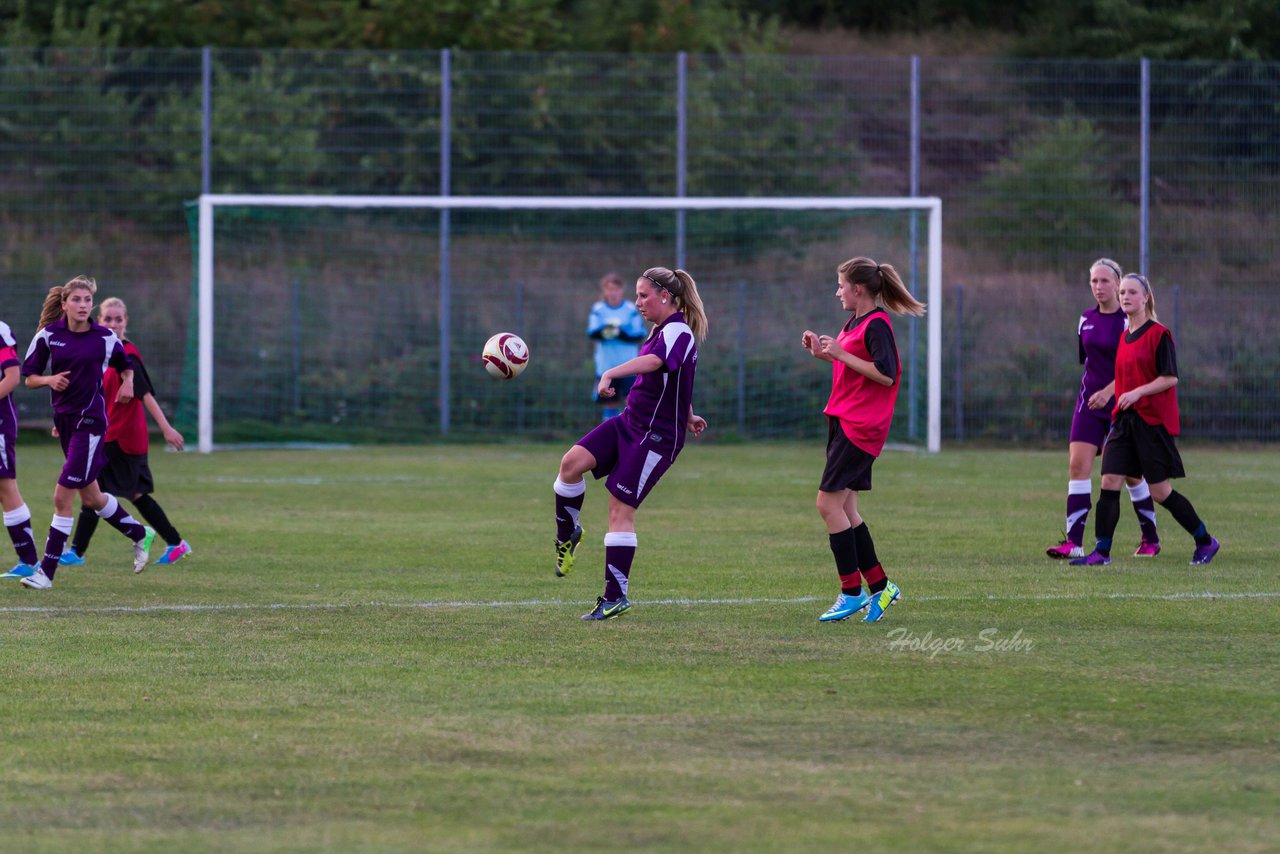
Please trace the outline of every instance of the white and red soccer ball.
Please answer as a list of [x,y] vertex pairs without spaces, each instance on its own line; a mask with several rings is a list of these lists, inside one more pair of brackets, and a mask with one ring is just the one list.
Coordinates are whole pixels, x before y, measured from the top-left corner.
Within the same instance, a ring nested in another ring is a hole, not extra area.
[[486,342],[482,358],[486,371],[492,376],[499,379],[512,379],[524,371],[529,361],[529,349],[523,339],[512,333],[502,332],[494,335]]

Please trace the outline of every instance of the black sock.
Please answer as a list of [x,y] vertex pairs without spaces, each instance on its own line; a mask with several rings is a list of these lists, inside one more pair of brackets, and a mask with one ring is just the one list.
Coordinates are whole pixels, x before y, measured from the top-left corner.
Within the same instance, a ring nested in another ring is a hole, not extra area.
[[1109,555],[1111,543],[1120,516],[1120,490],[1114,490],[1102,489],[1097,503],[1095,507],[1095,537],[1098,543],[1096,551],[1104,555]]
[[72,541],[72,547],[80,557],[84,557],[97,526],[100,518],[94,510],[86,507],[82,507],[77,520]]
[[1208,546],[1212,540],[1190,501],[1175,490],[1172,490],[1161,504],[1187,532],[1195,538],[1197,546]]
[[874,542],[867,525],[865,520],[853,530],[856,539],[859,563],[859,567],[864,573],[878,565],[879,561],[875,551]]
[[856,538],[853,529],[848,529],[828,536],[831,550],[835,559],[837,571],[840,578],[842,591],[847,595],[857,595],[861,590],[861,577],[858,566],[858,555]]
[[144,494],[133,500],[132,502],[146,521],[169,546],[175,546],[180,544],[182,539],[177,530],[173,527],[163,509],[150,494]]

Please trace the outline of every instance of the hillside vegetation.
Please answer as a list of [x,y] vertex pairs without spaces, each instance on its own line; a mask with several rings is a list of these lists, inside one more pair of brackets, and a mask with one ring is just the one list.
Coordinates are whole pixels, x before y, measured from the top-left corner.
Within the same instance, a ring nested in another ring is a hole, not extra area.
[[0,47],[228,47],[317,49],[534,50],[605,52],[795,53],[817,46],[846,54],[846,40],[814,39],[815,34],[845,31],[870,35],[872,40],[924,37],[924,46],[947,51],[951,33],[961,34],[959,43],[989,53],[992,46],[1018,57],[1148,58],[1166,60],[1275,60],[1280,58],[1280,22],[1271,0],[1238,0],[1227,5],[1196,0],[956,0],[891,4],[867,0],[788,2],[769,0],[503,0],[483,4],[465,0],[328,0],[206,0],[165,6],[160,15],[155,0],[60,0],[54,3],[0,2]]

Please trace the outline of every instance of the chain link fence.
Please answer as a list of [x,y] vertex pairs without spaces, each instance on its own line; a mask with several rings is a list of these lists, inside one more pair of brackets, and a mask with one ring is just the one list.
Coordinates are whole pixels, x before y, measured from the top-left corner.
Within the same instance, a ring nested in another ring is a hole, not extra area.
[[[183,206],[201,192],[694,196],[932,195],[944,202],[944,438],[1063,442],[1077,385],[1075,318],[1091,304],[1086,275],[1091,261],[1104,255],[1151,276],[1161,320],[1173,329],[1178,346],[1185,435],[1195,439],[1274,440],[1280,435],[1277,263],[1280,172],[1280,64],[975,60],[895,58],[414,52],[50,49],[0,51],[0,314],[26,346],[45,290],[81,272],[97,277],[101,296],[121,295],[130,305],[130,325],[167,407],[178,401],[191,361],[193,251]],[[870,238],[829,258],[831,237],[800,227],[745,236],[819,270],[862,252],[913,270],[911,243]],[[595,292],[595,270],[625,266],[582,245],[566,264],[585,311]],[[831,271],[790,287],[800,305],[833,290]],[[575,382],[590,369],[585,335],[578,356],[556,367]],[[18,402],[30,420],[45,417],[44,397],[21,389]],[[750,246],[735,253],[732,289],[750,273]],[[426,281],[438,274],[429,252],[404,276]],[[834,329],[842,317],[815,307],[808,326]],[[695,262],[701,247],[676,244],[661,251]],[[379,406],[372,387],[350,395]],[[515,290],[521,276],[495,286]],[[712,282],[715,270],[692,270]]]

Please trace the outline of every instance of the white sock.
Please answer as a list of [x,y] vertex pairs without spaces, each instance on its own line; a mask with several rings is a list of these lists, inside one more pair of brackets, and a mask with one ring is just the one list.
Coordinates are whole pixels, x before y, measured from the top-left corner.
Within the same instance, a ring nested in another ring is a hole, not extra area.
[[555,493],[563,497],[570,498],[576,497],[584,494],[586,489],[586,484],[585,479],[573,484],[566,484],[557,476],[553,488]]
[[14,510],[4,511],[3,516],[4,523],[6,527],[18,525],[31,519],[31,515],[28,506],[24,503]]

